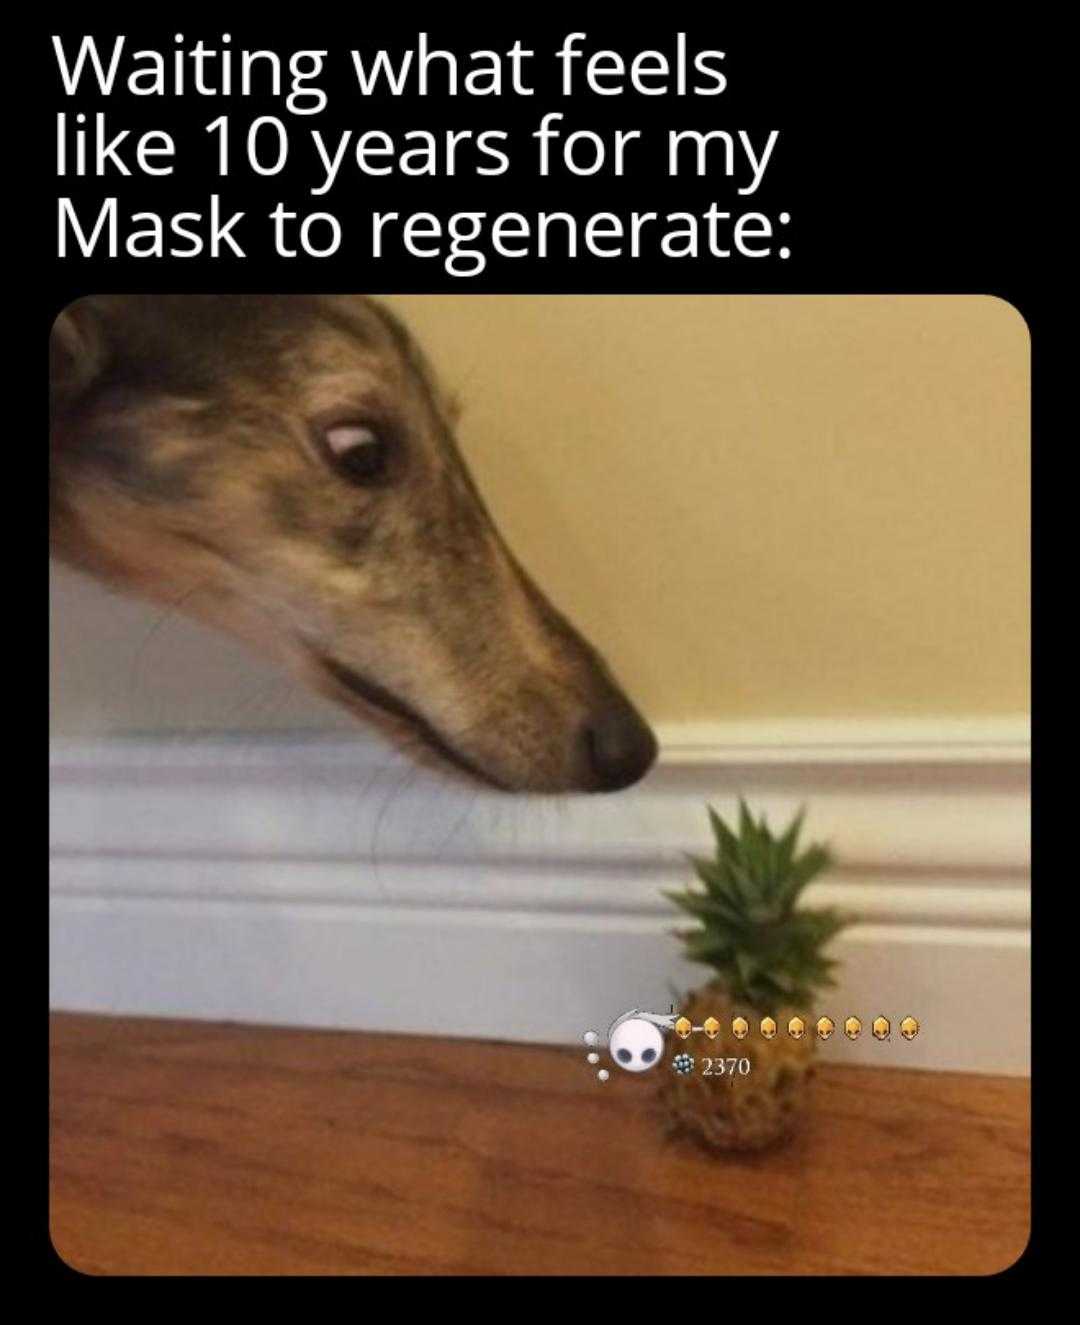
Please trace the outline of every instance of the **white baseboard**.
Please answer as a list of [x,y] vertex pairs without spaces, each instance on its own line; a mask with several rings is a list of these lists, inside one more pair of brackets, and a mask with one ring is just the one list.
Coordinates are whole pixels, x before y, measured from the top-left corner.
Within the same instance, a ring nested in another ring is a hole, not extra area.
[[337,738],[137,739],[52,746],[52,1003],[58,1008],[570,1043],[632,1006],[667,1010],[671,985],[687,989],[705,971],[682,963],[670,931],[680,921],[659,891],[686,881],[682,852],[708,848],[704,802],[729,810],[740,792],[777,823],[807,802],[807,835],[830,840],[841,863],[807,898],[842,905],[862,918],[836,945],[842,983],[821,1004],[837,1018],[916,1015],[923,1026],[916,1040],[831,1042],[826,1054],[844,1061],[1019,1074],[1029,1069],[1029,738],[1024,721],[742,726],[668,729],[659,766],[641,786],[614,797],[510,798],[414,768],[384,746]]

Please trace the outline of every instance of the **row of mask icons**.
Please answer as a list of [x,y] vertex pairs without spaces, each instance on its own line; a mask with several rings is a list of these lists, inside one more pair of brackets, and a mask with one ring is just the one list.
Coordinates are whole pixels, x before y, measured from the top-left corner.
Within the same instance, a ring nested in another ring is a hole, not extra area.
[[[703,1032],[709,1039],[715,1039],[722,1029],[721,1024],[715,1017],[709,1017],[699,1026],[694,1026],[686,1016],[678,1016],[671,1027],[678,1037],[685,1039],[695,1032]],[[838,1028],[831,1016],[823,1015],[817,1019],[813,1028],[818,1038],[823,1041],[831,1038]],[[875,1039],[886,1040],[891,1037],[892,1024],[889,1018],[879,1014],[871,1023],[871,1031]],[[796,1015],[787,1020],[786,1032],[790,1037],[797,1040],[808,1034],[810,1028],[803,1017]],[[864,1029],[860,1017],[850,1015],[842,1023],[843,1034],[850,1040],[857,1040]],[[918,1020],[910,1014],[901,1020],[898,1027],[901,1036],[909,1041],[915,1038],[920,1028]],[[737,1040],[745,1039],[751,1032],[751,1024],[744,1016],[738,1015],[731,1020],[731,1033]],[[760,1019],[758,1030],[762,1037],[771,1040],[779,1033],[778,1023],[771,1015]]]
[[[684,1015],[674,1011],[665,1015],[633,1009],[614,1020],[608,1034],[608,1047],[613,1061],[626,1072],[637,1073],[648,1071],[660,1064],[664,1049],[663,1034],[669,1031],[685,1041],[694,1032],[704,1033],[709,1039],[716,1040],[722,1028],[720,1021],[711,1015],[700,1025],[695,1025]],[[810,1031],[810,1024],[803,1016],[795,1015],[787,1021],[786,1032],[793,1040],[802,1040]],[[602,1038],[596,1030],[588,1030],[583,1038],[590,1051],[586,1061],[595,1068],[600,1063],[599,1046]],[[819,1040],[829,1040],[838,1028],[832,1017],[822,1014],[812,1026]],[[892,1028],[890,1020],[882,1014],[871,1022],[871,1032],[876,1040],[890,1040]],[[741,1041],[751,1034],[751,1024],[745,1016],[735,1015],[730,1023],[732,1036]],[[905,1016],[897,1027],[903,1039],[910,1041],[919,1033],[920,1025],[914,1016]],[[771,1040],[781,1032],[777,1022],[772,1016],[763,1016],[758,1023],[758,1031],[763,1038]],[[856,1040],[862,1034],[863,1024],[859,1017],[852,1015],[843,1020],[843,1033],[850,1040]],[[610,1074],[605,1067],[597,1071],[599,1081],[608,1081]]]

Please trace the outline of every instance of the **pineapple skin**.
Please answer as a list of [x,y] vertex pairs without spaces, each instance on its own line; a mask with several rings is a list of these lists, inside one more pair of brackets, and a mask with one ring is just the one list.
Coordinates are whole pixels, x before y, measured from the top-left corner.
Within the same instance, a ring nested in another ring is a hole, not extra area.
[[[680,1009],[697,1027],[710,1015],[720,1020],[721,1030],[713,1041],[698,1031],[686,1040],[670,1035],[665,1050],[659,1086],[660,1102],[671,1132],[689,1134],[712,1150],[740,1152],[761,1150],[791,1138],[806,1114],[814,1070],[816,1050],[813,1022],[809,1009],[781,1009],[774,1014],[778,1029],[772,1041],[760,1035],[761,1013],[735,1006],[720,985],[706,985],[692,992]],[[752,1068],[747,1076],[702,1077],[702,1058],[748,1058]],[[691,1052],[696,1060],[694,1074],[684,1077],[672,1070],[672,1060],[679,1052]],[[798,1013],[808,1025],[804,1036],[796,1041],[787,1032],[788,1019]],[[750,1024],[750,1032],[740,1041],[731,1032],[732,1017],[742,1014]]]

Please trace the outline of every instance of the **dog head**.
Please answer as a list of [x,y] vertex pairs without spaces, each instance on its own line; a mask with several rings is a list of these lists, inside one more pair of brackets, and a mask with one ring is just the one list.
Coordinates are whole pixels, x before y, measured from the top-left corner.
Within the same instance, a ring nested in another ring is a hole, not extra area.
[[656,755],[655,739],[596,653],[542,595],[506,547],[471,479],[455,442],[452,411],[410,335],[386,309],[362,297],[104,296],[77,301],[58,318],[51,337],[51,500],[54,547],[63,558],[134,592],[189,609],[268,651],[321,692],[365,717],[379,713],[411,728],[449,759],[507,789],[604,790],[624,787],[642,776]]

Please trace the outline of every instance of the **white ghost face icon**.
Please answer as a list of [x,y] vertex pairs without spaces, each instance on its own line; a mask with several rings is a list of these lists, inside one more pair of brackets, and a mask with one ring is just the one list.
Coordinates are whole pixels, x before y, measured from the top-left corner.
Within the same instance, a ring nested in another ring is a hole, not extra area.
[[630,1012],[613,1023],[609,1035],[609,1050],[615,1063],[624,1070],[636,1073],[647,1071],[659,1064],[663,1051],[663,1037],[660,1029],[649,1021]]

